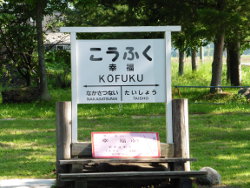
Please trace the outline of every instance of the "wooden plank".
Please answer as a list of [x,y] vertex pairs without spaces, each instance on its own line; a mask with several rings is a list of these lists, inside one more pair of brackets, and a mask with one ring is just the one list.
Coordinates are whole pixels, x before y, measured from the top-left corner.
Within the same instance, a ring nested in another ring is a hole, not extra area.
[[[92,149],[91,142],[80,142],[78,143],[72,143],[71,147],[72,149],[71,153],[72,157],[92,157]],[[173,157],[174,152],[173,151],[173,144],[171,144],[161,143],[161,157]]]
[[77,143],[72,143],[71,148],[71,153],[72,157],[92,157],[92,149],[91,142],[81,142]]
[[60,165],[73,164],[80,164],[97,163],[174,163],[172,162],[184,163],[188,161],[196,161],[196,159],[194,158],[139,158],[141,159],[135,158],[127,158],[125,159],[114,158],[110,159],[78,159],[64,160],[60,160]]
[[160,145],[161,149],[161,157],[166,157],[170,158],[174,157],[174,145],[172,144],[165,143],[161,143],[161,147]]
[[206,175],[208,173],[205,171],[149,171],[139,172],[135,171],[133,172],[109,172],[89,173],[75,173],[59,174],[60,179],[65,180],[70,180],[83,179],[88,181],[109,180],[113,180],[132,179],[154,179],[175,178],[180,178],[197,177],[201,177]]

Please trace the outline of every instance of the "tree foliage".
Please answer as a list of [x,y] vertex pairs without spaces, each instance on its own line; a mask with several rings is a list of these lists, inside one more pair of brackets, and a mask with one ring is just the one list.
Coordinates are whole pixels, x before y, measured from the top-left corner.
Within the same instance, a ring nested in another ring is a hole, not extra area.
[[[174,45],[179,49],[182,58],[184,52],[194,55],[194,51],[197,51],[197,48],[210,42],[214,42],[215,46],[212,67],[212,71],[211,86],[217,86],[221,84],[222,70],[222,58],[224,47],[225,49],[224,42],[228,43],[233,40],[238,40],[242,44],[246,44],[242,41],[249,35],[249,22],[250,4],[249,0],[236,0],[234,1],[228,0],[147,0],[133,1],[135,0],[123,0],[119,1],[113,0],[98,0],[90,1],[72,0],[73,6],[71,17],[67,17],[71,25],[86,26],[117,25],[182,25],[182,32],[173,35],[173,39]],[[183,71],[183,67],[180,67],[180,71]],[[211,92],[215,92],[215,89],[211,89]]]
[[250,18],[250,0],[246,1],[240,0],[242,1],[235,1],[231,2],[230,7],[231,11],[230,18],[231,22],[230,27],[226,27],[226,38],[225,45],[227,49],[227,80],[233,85],[239,86],[241,83],[240,55],[241,53],[246,47],[248,47],[249,42],[245,42],[250,34],[250,26],[249,22]]
[[[10,2],[8,3],[3,3],[0,9],[0,43],[2,46],[1,54],[3,75],[2,75],[5,80],[6,84],[15,83],[24,84],[29,87],[32,83],[32,79],[35,79],[37,71],[37,66],[34,55],[36,45],[35,34],[35,28],[30,22],[29,8],[27,5],[20,3],[21,4],[15,3]],[[19,80],[25,80],[25,84],[24,82]]]
[[[43,33],[42,20],[45,15],[53,14],[54,11],[66,12],[65,26],[111,26],[170,25],[182,25],[182,32],[173,34],[173,42],[175,47],[178,48],[182,57],[184,52],[194,55],[199,47],[211,41],[215,44],[211,83],[212,86],[217,86],[221,84],[222,70],[222,54],[225,47],[231,48],[228,62],[231,62],[229,67],[231,75],[230,80],[237,75],[232,73],[238,70],[239,61],[234,58],[236,53],[243,49],[246,44],[245,40],[249,36],[250,26],[249,22],[250,14],[250,0],[237,0],[233,1],[229,0],[141,0],[137,1],[133,0],[72,0],[68,1],[62,0],[47,0],[43,1],[35,0],[21,0],[17,3],[14,0],[0,1],[1,11],[6,11],[0,16],[1,22],[1,45],[14,44],[9,48],[15,51],[15,55],[8,55],[17,68],[26,63],[29,59],[32,65],[27,69],[31,70],[29,74],[35,73],[38,66],[34,60],[34,48],[37,43],[37,50],[39,66],[40,83],[41,91],[46,90],[46,74],[44,62]],[[135,34],[125,33],[116,33],[111,36],[113,38],[131,38],[135,37],[144,38],[161,37],[164,35],[157,33],[139,33]],[[88,38],[95,38],[110,37],[111,34],[95,35],[88,34]],[[25,66],[19,69],[20,74],[25,75]],[[28,23],[31,18],[36,21],[36,26]],[[3,33],[11,39],[5,42]],[[20,33],[20,36],[10,36],[16,32]],[[23,37],[30,40],[22,41]],[[35,32],[37,36],[35,43]],[[85,34],[80,37],[86,37]],[[237,44],[238,48],[234,48]],[[212,88],[211,92],[215,92]]]
[[[39,74],[40,85],[39,83],[40,89],[41,99],[44,100],[50,100],[50,95],[48,90],[48,86],[46,73],[45,60],[44,56],[45,54],[45,49],[43,39],[43,19],[45,15],[51,14],[55,11],[60,7],[64,7],[62,6],[66,3],[64,1],[56,0],[42,0],[44,1],[38,0],[23,0],[28,4],[29,4],[33,13],[33,19],[35,20],[36,24],[37,47],[38,56]],[[64,9],[60,10],[63,11],[63,10]]]
[[[3,47],[1,51],[4,51],[9,56],[5,59],[11,59],[11,61],[7,61],[5,65],[8,69],[12,68],[16,69],[21,76],[25,78],[27,87],[31,85],[31,77],[32,73],[37,73],[33,75],[39,75],[37,81],[40,88],[41,100],[49,100],[50,98],[48,88],[44,58],[44,48],[43,39],[44,30],[43,19],[45,15],[52,15],[55,11],[59,11],[63,12],[67,6],[67,2],[63,0],[47,0],[43,1],[37,0],[21,0],[17,2],[13,0],[7,0],[5,1],[0,1],[1,5],[0,9],[1,13],[0,20],[1,18],[1,37],[0,35],[1,40],[0,43]],[[37,50],[33,49],[37,48]]]

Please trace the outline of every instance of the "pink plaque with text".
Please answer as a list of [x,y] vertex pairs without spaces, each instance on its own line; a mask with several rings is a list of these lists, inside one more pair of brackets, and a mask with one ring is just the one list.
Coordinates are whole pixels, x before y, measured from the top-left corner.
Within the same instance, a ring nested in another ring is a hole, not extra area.
[[159,134],[155,132],[91,132],[92,148],[92,156],[95,158],[144,158],[151,157],[156,158],[161,156],[160,147]]

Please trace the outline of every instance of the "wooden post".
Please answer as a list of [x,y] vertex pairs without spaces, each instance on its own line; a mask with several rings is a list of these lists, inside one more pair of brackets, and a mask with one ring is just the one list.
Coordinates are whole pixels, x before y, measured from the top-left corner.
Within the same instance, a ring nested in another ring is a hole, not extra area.
[[[60,173],[68,172],[68,170],[67,166],[60,166],[59,161],[60,160],[66,159],[70,159],[71,157],[71,102],[57,102],[56,105],[56,136],[57,140],[56,157],[56,170],[57,174]],[[62,182],[57,178],[57,186],[60,187],[65,187],[65,184]]]
[[[173,117],[172,115],[173,123],[173,130],[174,150],[174,157],[189,158],[190,158],[189,147],[189,133],[188,114],[188,100],[186,99],[174,99],[172,103],[172,110]],[[189,171],[190,171],[190,162],[186,162],[182,170]]]

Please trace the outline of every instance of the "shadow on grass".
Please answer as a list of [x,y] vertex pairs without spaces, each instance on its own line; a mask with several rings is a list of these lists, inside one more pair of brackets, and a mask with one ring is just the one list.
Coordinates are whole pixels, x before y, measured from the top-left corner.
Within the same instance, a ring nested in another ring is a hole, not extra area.
[[[234,114],[212,115],[211,114],[199,115],[190,115],[190,136],[191,156],[199,160],[192,164],[192,169],[199,169],[205,166],[209,166],[217,170],[222,176],[222,183],[228,185],[242,187],[250,187],[250,167],[249,163],[250,153],[250,143],[249,139],[250,131],[248,119],[250,117],[246,114]],[[55,120],[17,120],[7,121],[1,120],[0,133],[0,169],[7,169],[0,172],[0,178],[36,177],[43,178],[54,178],[53,170],[55,169]],[[160,141],[165,142],[165,116],[157,116],[138,116],[134,117],[126,116],[111,116],[86,118],[80,118],[78,134],[81,141],[85,141],[90,140],[90,133],[93,131],[154,131],[160,133]]]
[[198,162],[193,163],[193,168],[198,169],[202,167],[209,166],[217,170],[222,176],[222,183],[238,187],[250,187],[250,167],[249,163],[250,153],[250,142],[249,138],[250,132],[249,121],[249,114],[240,114],[234,113],[236,114],[210,115],[201,115],[191,116],[190,121],[191,152],[192,156],[198,158]]
[[34,178],[49,178],[54,177],[53,172],[55,168],[55,122],[52,120],[38,120],[34,121],[28,120],[1,120],[0,133],[0,179],[7,178]]

